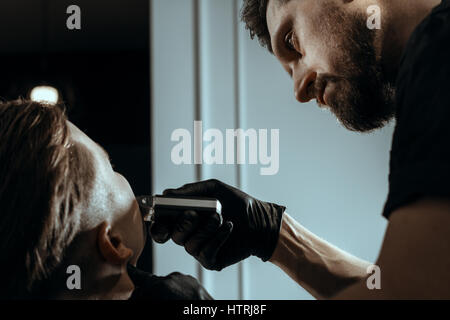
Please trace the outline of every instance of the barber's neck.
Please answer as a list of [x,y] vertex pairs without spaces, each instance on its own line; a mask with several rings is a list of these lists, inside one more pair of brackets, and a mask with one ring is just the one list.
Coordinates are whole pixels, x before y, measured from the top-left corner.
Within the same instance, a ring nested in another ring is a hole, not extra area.
[[382,23],[380,33],[382,63],[386,73],[395,78],[404,51],[410,37],[419,24],[431,13],[432,9],[441,3],[441,0],[378,0],[381,10],[381,19]]

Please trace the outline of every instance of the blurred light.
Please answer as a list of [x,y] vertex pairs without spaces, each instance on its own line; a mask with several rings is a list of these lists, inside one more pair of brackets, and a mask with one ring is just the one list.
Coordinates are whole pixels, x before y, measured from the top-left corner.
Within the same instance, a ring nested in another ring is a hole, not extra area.
[[59,98],[58,90],[52,87],[48,86],[38,86],[34,88],[33,88],[30,94],[30,97],[32,101],[39,102],[43,102],[52,104],[56,104],[58,102]]

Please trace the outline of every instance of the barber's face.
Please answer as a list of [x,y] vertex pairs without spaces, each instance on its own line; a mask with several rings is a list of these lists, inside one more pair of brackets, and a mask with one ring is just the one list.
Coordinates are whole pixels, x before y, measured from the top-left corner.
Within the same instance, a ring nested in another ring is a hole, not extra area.
[[346,1],[330,0],[293,0],[285,2],[278,0],[270,0],[267,11],[267,21],[274,53],[284,68],[292,76],[296,99],[300,102],[307,102],[315,98],[321,107],[327,105],[347,129],[363,132],[382,127],[394,115],[394,91],[390,83],[384,76],[375,43],[375,31],[367,29],[366,22],[368,16],[356,12]]
[[133,251],[133,255],[128,263],[135,265],[143,249],[145,242],[145,231],[142,216],[134,194],[127,180],[120,174],[114,171],[107,154],[102,147],[93,141],[73,124],[69,123],[69,127],[71,132],[71,139],[77,142],[90,151],[93,157],[93,167],[95,174],[95,181],[90,200],[94,210],[88,210],[91,214],[95,215],[96,213],[91,211],[98,211],[97,214],[110,223],[112,232],[119,234],[124,245]]

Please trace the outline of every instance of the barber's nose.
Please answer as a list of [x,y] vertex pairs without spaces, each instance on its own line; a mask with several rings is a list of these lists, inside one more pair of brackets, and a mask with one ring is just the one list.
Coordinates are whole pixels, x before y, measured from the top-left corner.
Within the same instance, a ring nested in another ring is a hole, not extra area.
[[295,88],[294,89],[296,98],[299,102],[304,103],[309,101],[315,98],[314,93],[314,83],[317,77],[317,73],[310,70],[297,75],[299,76],[297,78],[295,73],[294,76],[294,84]]

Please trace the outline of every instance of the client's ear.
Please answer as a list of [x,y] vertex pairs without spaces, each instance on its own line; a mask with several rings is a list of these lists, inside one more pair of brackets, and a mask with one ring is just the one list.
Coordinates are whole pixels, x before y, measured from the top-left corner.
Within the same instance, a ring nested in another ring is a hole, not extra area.
[[120,236],[111,233],[111,226],[107,222],[103,222],[99,227],[97,238],[98,247],[101,254],[104,259],[112,264],[120,265],[127,263],[129,259],[133,256],[133,251],[125,246]]

